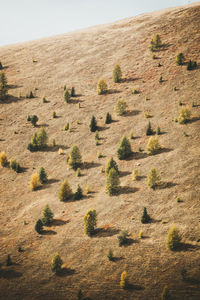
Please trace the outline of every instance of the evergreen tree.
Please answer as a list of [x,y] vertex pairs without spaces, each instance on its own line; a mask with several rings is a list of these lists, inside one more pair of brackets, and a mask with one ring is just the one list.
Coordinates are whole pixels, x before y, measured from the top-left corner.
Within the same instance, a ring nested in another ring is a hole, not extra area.
[[44,225],[48,226],[52,223],[53,219],[53,213],[48,205],[49,204],[47,204],[44,209],[42,213],[42,217],[41,220],[43,224]]
[[44,128],[42,127],[39,131],[37,135],[37,140],[36,144],[38,145],[39,149],[44,148],[47,146],[48,137],[46,132]]
[[180,246],[181,238],[179,231],[179,229],[174,225],[173,224],[169,231],[167,239],[167,248],[171,250],[175,250]]
[[109,261],[113,261],[114,258],[112,249],[109,249],[108,255],[107,256],[109,260]]
[[146,135],[148,136],[153,134],[153,132],[150,121],[149,121],[146,131]]
[[97,85],[97,91],[98,95],[101,95],[106,93],[107,91],[107,85],[104,79],[102,78],[100,78]]
[[116,83],[120,82],[122,77],[122,72],[119,64],[115,64],[113,71],[113,81]]
[[3,68],[3,66],[0,60],[0,70],[4,69]]
[[122,245],[126,245],[128,242],[128,232],[127,231],[123,231],[118,237],[119,244],[120,248]]
[[51,263],[51,271],[57,274],[61,271],[63,262],[59,254],[57,252],[53,257]]
[[6,266],[11,266],[13,264],[11,258],[10,254],[8,254],[6,261]]
[[47,174],[44,168],[42,166],[39,170],[38,174],[40,183],[42,184],[46,182],[47,182]]
[[107,176],[106,188],[106,192],[111,196],[111,195],[115,195],[119,193],[120,185],[120,181],[118,173],[114,168],[111,168]]
[[180,110],[179,115],[178,121],[180,124],[184,124],[188,122],[190,120],[191,116],[191,112],[188,106],[184,107]]
[[110,124],[112,121],[112,117],[110,113],[108,112],[106,115],[105,124]]
[[161,179],[156,169],[154,168],[152,168],[149,173],[148,177],[148,181],[147,183],[149,186],[150,187],[154,189],[158,184],[159,186],[160,180]]
[[161,296],[161,300],[171,300],[170,294],[168,289],[167,286],[165,286],[162,292]]
[[84,231],[86,235],[91,236],[94,234],[94,230],[96,226],[97,221],[97,217],[96,210],[89,210],[84,217]]
[[149,223],[150,219],[151,219],[147,212],[146,206],[145,208],[144,206],[143,214],[141,220],[142,223],[144,224]]
[[37,233],[41,234],[43,230],[43,223],[41,219],[39,219],[36,221],[35,228],[35,229]]
[[82,163],[82,159],[81,154],[79,149],[76,145],[74,146],[73,146],[69,154],[68,161],[68,165],[74,169],[75,170],[79,167],[80,167]]
[[14,158],[10,160],[10,168],[18,173],[22,170],[21,169],[20,165],[17,161],[16,158]]
[[30,182],[30,189],[33,191],[38,189],[41,185],[39,179],[39,177],[37,173],[33,173],[35,174],[32,174]]
[[77,189],[74,195],[74,198],[75,200],[79,200],[83,198],[83,192],[81,187],[80,186],[79,184],[77,188]]
[[38,119],[37,115],[33,115],[32,117],[31,115],[31,120],[30,120],[33,126],[36,126],[36,124],[38,120]]
[[75,88],[73,86],[71,89],[71,97],[75,97]]
[[156,130],[156,134],[159,135],[161,134],[161,130],[159,126],[158,126]]
[[0,75],[0,83],[1,83],[3,88],[6,88],[7,86],[7,80],[6,76],[4,72],[1,72]]
[[6,167],[8,165],[8,161],[6,153],[3,151],[1,152],[0,153],[0,164],[2,167]]
[[30,99],[34,98],[33,92],[31,90],[29,96]]
[[124,289],[127,288],[128,283],[127,279],[127,275],[126,271],[125,271],[121,273],[120,283],[120,287]]
[[126,136],[123,136],[119,144],[119,146],[117,150],[117,153],[118,159],[122,160],[128,158],[132,153],[131,146],[129,141]]
[[67,180],[64,180],[61,185],[59,193],[59,197],[60,201],[64,202],[70,199],[71,199],[72,195],[72,190]]
[[149,138],[147,146],[147,152],[148,150],[149,154],[153,154],[152,155],[157,153],[161,148],[161,146],[160,145],[157,137],[153,137],[153,136]]
[[70,94],[67,88],[66,88],[64,92],[64,101],[67,103],[71,102],[70,101],[70,97],[71,98]]
[[151,44],[150,49],[152,51],[154,51],[161,47],[162,45],[161,39],[159,35],[157,33],[154,38],[151,40]]
[[184,54],[180,52],[177,54],[176,60],[176,64],[179,65],[183,65],[185,60]]
[[8,91],[7,86],[7,80],[4,72],[1,72],[0,75],[0,100],[4,100],[6,97]]
[[197,68],[197,64],[196,61],[189,60],[189,62],[187,64],[187,70],[193,70]]
[[106,166],[105,171],[106,175],[108,175],[111,168],[114,168],[119,175],[119,172],[118,167],[116,161],[112,158],[114,157],[111,157]]
[[126,112],[126,110],[128,106],[124,99],[119,99],[115,106],[115,111],[117,115],[121,116],[125,114]]
[[94,132],[98,129],[96,119],[93,115],[90,123],[90,131],[93,132]]

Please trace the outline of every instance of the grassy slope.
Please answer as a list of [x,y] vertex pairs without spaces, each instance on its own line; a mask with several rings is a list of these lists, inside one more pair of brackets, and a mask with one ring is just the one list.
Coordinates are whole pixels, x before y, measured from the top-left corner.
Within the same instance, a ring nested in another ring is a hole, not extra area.
[[[5,150],[9,158],[16,157],[26,169],[25,173],[17,174],[8,169],[0,169],[0,180],[1,245],[0,262],[4,262],[9,252],[17,265],[7,268],[3,266],[0,275],[0,299],[75,299],[77,290],[81,287],[85,295],[93,299],[159,299],[163,286],[167,284],[173,295],[173,299],[199,299],[200,295],[197,282],[182,282],[179,270],[184,267],[188,270],[189,277],[199,280],[199,171],[199,106],[192,108],[193,120],[189,125],[180,125],[172,121],[177,116],[180,109],[178,105],[179,98],[191,107],[193,101],[199,105],[200,78],[199,69],[189,72],[185,68],[174,65],[177,52],[182,51],[186,57],[199,61],[200,5],[194,6],[168,10],[144,15],[110,24],[47,39],[0,48],[0,58],[4,65],[9,66],[5,70],[10,86],[9,94],[13,96],[5,103],[0,103],[0,151]],[[26,120],[28,114],[38,114],[40,125],[45,125],[51,142],[55,137],[57,144],[64,148],[64,155],[58,155],[57,151],[30,153],[26,148],[35,130]],[[115,157],[122,172],[121,185],[125,187],[119,197],[110,197],[105,194],[105,177],[101,170],[111,156]],[[68,179],[74,191],[78,183],[84,188],[88,181],[93,193],[79,202],[60,203],[57,195],[61,183],[64,178]],[[56,231],[56,235],[50,234],[39,237],[34,230],[34,224],[47,202],[55,213],[55,218],[68,222],[59,226],[55,224],[50,230]],[[148,122],[144,115],[146,110],[152,114],[151,122],[154,129],[159,125],[164,133],[158,138],[166,151],[154,156],[145,155],[147,140],[145,129]],[[94,162],[82,172],[84,176],[78,178],[73,171],[67,168],[66,157],[73,144],[79,145],[85,162]],[[90,239],[83,234],[83,216],[89,208],[96,208],[98,215],[98,228],[110,227],[110,229]],[[117,161],[116,152],[118,143],[123,134],[129,134],[131,129],[137,138],[131,141],[132,147],[137,153],[130,161]],[[178,224],[186,244],[182,251],[172,253],[166,249],[166,237],[172,223]],[[44,166],[49,175],[50,183],[36,193],[29,190],[29,181],[32,173],[37,171],[40,166]],[[172,183],[170,188],[153,191],[146,186],[146,177],[152,165],[156,167],[161,174],[163,181]],[[50,273],[50,259],[55,252],[59,252],[68,270],[64,277],[56,277]],[[166,50],[156,53],[159,58],[154,61],[148,48],[151,37],[158,32],[166,46]],[[73,102],[80,102],[82,108],[78,110],[78,103],[69,104],[63,103],[63,87],[74,85],[79,96]],[[89,132],[89,121],[94,113],[101,128],[100,134],[102,138],[99,146],[95,146],[94,135]],[[119,97],[124,97],[129,106],[129,113],[124,117],[117,117],[112,110]],[[117,231],[128,230],[135,243],[125,248],[119,248],[117,238]],[[107,96],[96,96],[96,85],[99,77],[104,77],[111,91]],[[112,69],[115,62],[120,62],[124,80],[119,84],[112,83]],[[126,270],[134,290],[121,291],[119,287],[120,274]],[[155,222],[145,225],[141,224],[140,218],[145,205]],[[36,95],[36,99],[17,99],[19,89],[23,95],[32,89]],[[113,263],[108,262],[106,255],[110,246],[119,259]],[[131,173],[134,168],[138,168],[142,178],[137,182],[132,182]],[[116,121],[110,125],[104,125],[105,114],[109,111]],[[71,133],[63,131],[63,126],[68,122],[74,126]],[[129,92],[134,85],[141,92],[135,96]],[[139,241],[138,234],[142,229],[147,237]],[[44,94],[49,101],[45,105],[41,100]],[[26,251],[20,253],[16,252],[19,245]],[[104,157],[97,159],[97,151],[101,151]],[[56,111],[58,118],[52,119],[52,111]],[[145,151],[139,155],[137,147],[142,147]],[[175,201],[177,196],[183,199],[183,204]],[[161,75],[165,81],[160,85],[159,80]],[[146,96],[150,97],[150,101],[145,101]],[[76,120],[80,120],[80,125],[76,125]],[[159,61],[163,66],[157,67]],[[185,131],[189,137],[183,136]],[[29,224],[24,226],[24,220]],[[160,223],[164,219],[166,224]],[[172,89],[178,87],[176,92]]]

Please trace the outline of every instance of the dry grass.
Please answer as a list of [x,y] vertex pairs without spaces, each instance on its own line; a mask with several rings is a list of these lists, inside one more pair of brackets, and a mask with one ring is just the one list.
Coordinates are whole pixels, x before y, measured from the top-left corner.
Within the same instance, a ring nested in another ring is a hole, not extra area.
[[[0,48],[0,55],[10,87],[9,91],[10,97],[5,103],[0,103],[0,151],[6,151],[8,158],[16,156],[25,171],[18,174],[6,168],[0,168],[0,177],[1,247],[0,260],[3,265],[0,271],[0,299],[76,299],[77,290],[81,287],[84,295],[91,299],[159,299],[164,285],[168,285],[174,299],[200,299],[199,283],[200,279],[199,264],[199,173],[200,159],[199,142],[200,138],[199,127],[199,84],[200,80],[199,69],[188,72],[185,66],[176,66],[175,60],[178,52],[183,52],[187,60],[191,59],[199,61],[200,6],[196,4],[188,7],[178,8],[144,15],[110,24],[42,40]],[[39,117],[38,126],[45,126],[49,137],[49,143],[56,139],[56,146],[45,151],[31,153],[26,149],[35,130],[26,120],[29,114],[35,114]],[[105,174],[100,171],[112,155],[119,165],[122,192],[119,196],[111,197],[105,194]],[[87,182],[92,192],[79,201],[61,203],[58,199],[58,192],[61,183],[66,177],[75,192],[78,182],[84,190]],[[145,134],[148,121],[143,114],[147,111],[151,112],[151,124],[154,129],[160,126],[162,134],[158,137],[163,151],[150,157],[146,152],[148,138]],[[35,223],[48,202],[57,220],[42,236],[38,236],[34,230]],[[185,243],[182,249],[174,253],[166,249],[166,239],[168,231],[173,223],[177,225],[183,235]],[[124,134],[128,135],[132,129],[135,137],[131,142],[134,153],[132,158],[126,161],[118,161],[116,155],[119,141]],[[75,144],[79,147],[85,163],[79,178],[75,172],[68,168],[66,161],[70,148]],[[96,236],[91,239],[83,234],[83,217],[88,210],[95,208],[98,214],[98,228]],[[37,191],[30,192],[29,185],[31,174],[37,172],[42,165],[47,172],[50,181]],[[158,171],[167,187],[150,191],[146,183],[148,173],[153,165]],[[181,98],[184,105],[190,105],[193,120],[185,126],[172,121],[178,115],[180,108],[177,101]],[[50,270],[50,261],[56,251],[60,254],[66,268],[62,276],[54,276]],[[166,46],[165,50],[155,53],[158,58],[154,60],[148,48],[151,37],[158,32]],[[89,122],[94,114],[100,127],[100,145],[96,146],[94,140],[94,134],[89,131]],[[127,103],[129,111],[124,117],[115,116],[114,109],[116,101],[123,97]],[[74,86],[78,95],[68,104],[63,101],[63,88],[65,84],[69,87]],[[123,74],[123,81],[117,85],[112,82],[112,70],[116,62],[120,63]],[[124,229],[129,231],[130,246],[119,248],[117,234]],[[98,96],[96,92],[97,81],[102,77],[106,80],[109,90],[107,95]],[[128,290],[119,289],[120,275],[125,269],[132,287]],[[142,224],[140,220],[145,205],[153,221],[148,224]],[[183,267],[187,269],[191,280],[182,281],[180,271]],[[104,122],[107,111],[111,113],[115,122],[105,126]],[[112,247],[116,259],[113,263],[108,261],[107,252]],[[5,267],[5,262],[8,252],[16,265]],[[133,182],[131,172],[137,168],[139,172],[139,180]],[[32,99],[24,99],[24,95],[32,90],[36,98]],[[70,132],[62,130],[67,121],[72,128]],[[131,91],[133,85],[140,92],[132,96]],[[144,238],[140,240],[137,233],[144,230]],[[58,148],[63,148],[64,155],[58,155]],[[97,159],[97,151],[101,152],[103,157]],[[183,203],[177,203],[176,197],[182,198]],[[52,117],[52,112],[56,110],[57,118]],[[41,102],[44,95],[49,102]],[[165,82],[158,83],[161,75]],[[16,251],[20,245],[24,252]],[[138,146],[145,150],[138,153]],[[144,101],[147,94],[150,101]],[[17,98],[20,90],[22,97]],[[192,108],[192,102],[198,104]],[[162,66],[158,68],[158,61]]]

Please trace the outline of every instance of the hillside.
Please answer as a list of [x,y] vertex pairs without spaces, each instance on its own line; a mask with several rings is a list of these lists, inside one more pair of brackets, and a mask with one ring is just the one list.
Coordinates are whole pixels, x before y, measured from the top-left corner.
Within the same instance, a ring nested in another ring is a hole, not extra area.
[[[9,159],[16,157],[23,169],[21,174],[0,166],[0,216],[1,220],[0,235],[1,239],[0,264],[0,300],[21,299],[25,300],[38,299],[77,299],[77,291],[81,288],[86,299],[159,299],[166,284],[173,299],[200,299],[200,274],[199,261],[200,249],[199,204],[200,188],[200,98],[200,47],[200,2],[192,5],[150,13],[106,25],[94,27],[55,37],[0,48],[0,60],[3,64],[9,87],[7,100],[0,102],[0,152],[5,151]],[[105,191],[106,177],[102,170],[106,165],[111,156],[115,159],[119,167],[121,190],[119,195],[110,197]],[[81,200],[64,202],[59,202],[58,193],[63,179],[67,179],[74,192],[79,184],[84,189],[88,183],[92,191]],[[31,153],[27,148],[35,131],[42,127],[46,129],[50,145],[55,138],[56,146]],[[157,155],[148,155],[146,130],[149,120],[154,130],[159,126],[162,134],[158,136],[162,149]],[[55,222],[40,236],[33,228],[47,203],[54,213]],[[80,178],[67,164],[67,157],[73,145],[77,145],[81,152],[84,164]],[[182,235],[182,247],[177,251],[169,251],[166,246],[167,234],[172,224],[176,224]],[[132,129],[134,138],[130,140],[133,152],[132,156],[126,160],[119,160],[116,153],[119,142],[123,135],[128,136]],[[83,217],[89,209],[95,209],[97,213],[97,231],[93,238],[84,234]],[[36,191],[31,191],[29,182],[32,174],[38,171],[42,165],[47,172],[49,181]],[[166,187],[153,190],[147,186],[147,177],[152,166],[157,169]],[[57,252],[61,255],[65,269],[61,276],[54,275],[50,269],[51,258]],[[187,63],[189,59],[197,61],[198,68],[189,72],[185,65],[178,67],[175,63],[177,52],[183,52]],[[187,124],[181,125],[173,120],[179,116],[179,110],[188,105],[192,114],[191,119]],[[149,49],[151,39],[157,32],[160,36],[164,46],[155,52],[156,59],[152,59],[152,53]],[[117,116],[114,110],[115,104],[121,97],[128,103],[128,112],[123,116]],[[77,95],[69,104],[63,101],[63,88],[65,84],[69,89],[74,85]],[[100,136],[99,145],[95,145],[94,133],[90,131],[89,126],[92,115],[96,117]],[[112,74],[114,63],[120,63],[123,75],[121,83],[113,83]],[[119,248],[117,237],[124,229],[129,232],[130,245]],[[125,291],[119,287],[120,275],[126,269],[131,287]],[[108,85],[108,93],[104,95],[97,95],[97,82],[102,76]],[[152,219],[149,224],[141,224],[141,218],[145,206]],[[37,115],[39,119],[36,129],[27,120],[27,115]],[[107,253],[111,247],[116,258],[114,262],[107,260]],[[133,169],[138,169],[140,177],[138,181],[132,181],[132,173]],[[106,112],[110,112],[114,121],[110,124],[105,124]],[[4,264],[9,253],[14,264],[8,267]],[[183,280],[181,273],[182,268],[187,270],[187,278]],[[25,97],[31,90],[35,96],[32,100]],[[69,122],[71,130],[67,131],[62,128]],[[145,239],[139,239],[138,235],[142,229]],[[139,91],[136,95],[130,92],[133,87]],[[63,155],[58,154],[58,148],[63,148]],[[145,118],[145,112],[149,112],[151,118]],[[97,157],[98,150],[103,154],[102,158]],[[176,200],[177,196],[183,200],[179,204]],[[41,101],[45,95],[47,103]],[[51,116],[55,110],[57,118]],[[163,83],[158,81],[162,75]],[[19,246],[24,251],[18,252]]]

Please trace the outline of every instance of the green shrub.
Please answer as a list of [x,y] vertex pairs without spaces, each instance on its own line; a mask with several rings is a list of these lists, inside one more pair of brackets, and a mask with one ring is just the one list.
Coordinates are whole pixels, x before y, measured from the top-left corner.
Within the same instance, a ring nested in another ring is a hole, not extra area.
[[155,168],[152,168],[149,173],[148,177],[148,181],[147,183],[149,187],[154,189],[154,188],[160,184],[160,178],[161,180],[160,176]]
[[127,107],[128,107],[127,103],[123,100],[125,99],[122,99],[118,100],[118,101],[115,106],[115,110],[116,114],[120,116],[125,115]]
[[193,70],[197,68],[197,64],[196,61],[189,60],[189,62],[187,64],[187,70]]
[[147,150],[149,153],[149,154],[153,155],[157,153],[161,148],[161,146],[160,145],[157,137],[153,137],[153,136],[149,138],[147,146]]
[[106,187],[106,191],[110,196],[115,195],[117,195],[119,193],[120,187],[120,181],[118,173],[114,168],[111,168],[107,176]]
[[176,64],[179,65],[183,65],[185,60],[184,54],[180,52],[179,52],[176,57]]
[[94,232],[96,225],[97,221],[97,217],[96,210],[89,210],[84,217],[84,231],[86,235],[91,236],[95,233]]
[[42,101],[43,103],[47,103],[47,101],[45,97],[43,97]]
[[119,144],[119,146],[117,150],[117,153],[118,159],[122,160],[128,158],[132,153],[131,146],[129,141],[126,136],[123,136]]
[[161,134],[161,131],[159,125],[156,130],[156,134],[159,135]]
[[76,173],[77,177],[80,177],[81,175],[81,173],[80,168],[77,168]]
[[105,123],[106,124],[110,124],[112,121],[112,117],[110,113],[109,112],[106,114]]
[[109,249],[107,256],[109,260],[109,261],[113,261],[114,258],[112,249]]
[[33,115],[31,116],[29,115],[27,119],[27,121],[30,121],[34,127],[35,126],[36,126],[37,121],[38,123],[38,119],[37,115]]
[[108,91],[107,86],[107,85],[104,79],[102,78],[100,78],[97,85],[97,94],[100,95],[107,93],[107,89]]
[[155,36],[151,41],[150,49],[152,52],[160,48],[162,45],[161,39],[159,35],[157,33]]
[[144,206],[143,214],[141,218],[141,222],[144,224],[149,223],[149,222],[151,219],[147,212],[146,206],[145,208]]
[[69,166],[75,170],[82,165],[82,159],[80,151],[78,147],[79,146],[74,145],[71,150],[69,154],[68,163]]
[[143,231],[140,231],[139,233],[139,237],[140,239],[144,238],[144,234]]
[[41,222],[42,220],[43,225],[49,226],[53,221],[53,215],[54,215],[49,206],[48,207],[48,203],[43,210],[42,215]]
[[173,224],[169,231],[167,239],[167,248],[171,250],[175,250],[180,246],[181,238],[179,231],[179,229],[174,225]]
[[95,117],[93,116],[92,116],[90,124],[90,131],[93,132],[97,131],[98,127],[97,126],[97,122]]
[[153,135],[154,132],[153,132],[150,121],[149,121],[146,131],[146,135],[148,136]]
[[72,190],[67,180],[66,179],[62,182],[59,192],[59,200],[63,202],[64,202],[72,198],[73,192],[72,194]]
[[42,233],[43,229],[43,223],[41,219],[38,219],[36,222],[35,227],[35,231],[40,234]]
[[116,83],[120,82],[122,77],[122,72],[119,64],[115,64],[113,71],[113,81]]
[[6,97],[8,91],[7,84],[7,80],[4,72],[1,72],[0,75],[0,100],[4,100]]
[[4,72],[1,72],[0,75],[0,83],[1,83],[3,88],[7,87],[7,80],[6,76]]
[[118,237],[119,246],[121,247],[122,245],[126,245],[127,244],[129,240],[128,239],[128,232],[127,231],[123,231]]
[[0,70],[4,69],[3,68],[3,66],[0,60]]
[[42,166],[39,170],[38,174],[40,183],[42,184],[46,182],[47,182],[47,174],[44,168]]
[[56,113],[57,112],[53,111],[52,117],[55,118],[57,117]]
[[163,81],[163,80],[162,76],[160,76],[159,81],[161,84]]
[[79,184],[77,188],[77,189],[74,195],[74,198],[75,200],[79,200],[83,198],[83,192],[81,187],[80,186]]
[[34,98],[33,92],[31,90],[28,96],[29,100],[30,99]]
[[70,101],[70,97],[71,98],[70,94],[67,88],[66,88],[64,92],[64,101],[67,103],[71,102]]
[[116,161],[112,158],[114,157],[111,157],[106,166],[105,171],[106,175],[108,175],[111,169],[114,168],[117,173],[119,174],[119,172],[118,167]]
[[10,160],[10,168],[18,173],[22,170],[21,169],[20,165],[17,161],[16,158],[14,158]]
[[40,132],[35,132],[32,139],[31,143],[28,145],[27,149],[30,151],[37,151],[42,149],[46,147],[47,147],[47,145],[48,137],[46,132],[44,128],[42,128],[38,131]]
[[69,123],[68,123],[64,126],[64,130],[67,130],[65,131],[69,130]]
[[135,181],[139,179],[138,170],[139,169],[135,169],[134,171],[133,169],[132,176],[133,181]]
[[61,271],[63,262],[59,254],[57,252],[53,257],[51,263],[51,271],[57,274]]
[[77,300],[83,300],[83,296],[84,297],[81,289],[79,289],[77,295]]
[[188,122],[190,120],[191,116],[191,112],[189,108],[189,106],[185,106],[187,107],[184,107],[180,110],[179,115],[178,121],[180,124],[184,124]]

